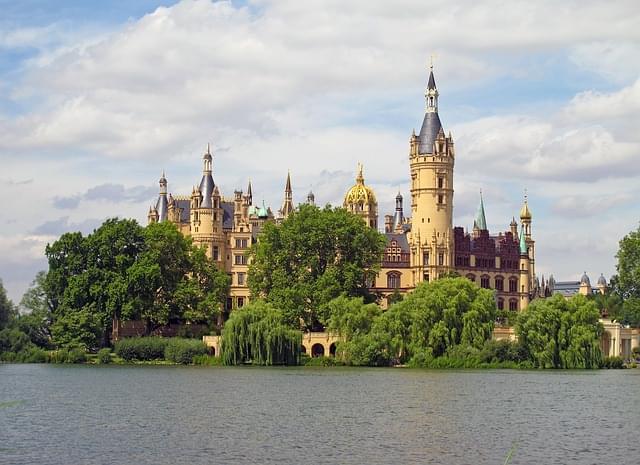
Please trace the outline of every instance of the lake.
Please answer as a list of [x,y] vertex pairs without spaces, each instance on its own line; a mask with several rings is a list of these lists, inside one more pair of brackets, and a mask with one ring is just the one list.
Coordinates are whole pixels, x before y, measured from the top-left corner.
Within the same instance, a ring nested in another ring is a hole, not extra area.
[[403,369],[202,367],[144,366],[24,365],[0,364],[0,464],[9,464],[487,464],[503,464],[510,450],[514,450],[511,464],[640,464],[640,370],[564,371],[461,370],[437,371]]

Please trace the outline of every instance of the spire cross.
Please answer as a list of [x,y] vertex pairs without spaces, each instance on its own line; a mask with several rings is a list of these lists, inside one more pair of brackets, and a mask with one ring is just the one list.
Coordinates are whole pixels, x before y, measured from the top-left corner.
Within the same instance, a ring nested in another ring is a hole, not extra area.
[[433,70],[434,58],[438,57],[437,56],[436,54],[431,54],[430,57],[429,63],[429,67],[431,71]]
[[524,201],[527,202],[528,196],[527,188],[524,188]]

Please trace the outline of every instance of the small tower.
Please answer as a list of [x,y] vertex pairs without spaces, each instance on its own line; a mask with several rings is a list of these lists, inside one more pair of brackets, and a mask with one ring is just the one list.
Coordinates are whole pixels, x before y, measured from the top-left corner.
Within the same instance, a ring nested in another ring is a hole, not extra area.
[[513,218],[512,216],[512,220],[510,224],[510,231],[512,234],[515,241],[518,237],[518,226],[514,216]]
[[252,204],[252,185],[250,180],[249,179],[247,190],[245,197],[245,203],[249,206],[253,205]]
[[344,198],[343,207],[349,211],[363,218],[368,226],[377,230],[378,206],[377,201],[374,193],[372,189],[365,185],[363,174],[363,168],[362,164],[358,164],[358,172],[355,185],[348,190]]
[[395,231],[401,232],[403,227],[404,222],[403,207],[403,197],[399,191],[395,199],[396,203],[395,212],[393,220],[393,226],[392,230]]
[[284,200],[281,208],[279,211],[279,219],[286,219],[294,211],[294,207],[292,197],[292,190],[291,186],[290,173],[288,173],[285,187],[284,196]]
[[168,216],[169,204],[167,196],[167,180],[163,171],[160,179],[159,180],[159,195],[155,205],[149,213],[148,218],[148,223],[155,222],[162,222],[167,220]]
[[520,257],[519,262],[520,266],[519,273],[519,296],[520,294],[519,303],[519,309],[523,310],[527,308],[529,303],[531,286],[530,271],[530,262],[527,244],[523,230],[521,231],[519,247],[520,249]]
[[535,276],[535,242],[532,237],[532,214],[528,205],[528,197],[525,189],[524,202],[520,212],[521,226],[524,233],[529,252],[530,264],[530,274],[533,280]]
[[600,294],[604,295],[606,293],[607,287],[607,283],[606,279],[602,273],[598,279],[597,284],[597,288],[600,293]]
[[592,294],[592,289],[589,278],[585,271],[582,276],[580,281],[579,290],[579,294],[587,296]]
[[203,157],[203,175],[199,186],[199,190],[201,193],[203,198],[201,207],[206,208],[211,208],[212,204],[211,201],[212,201],[211,197],[215,186],[212,175],[212,155],[210,151],[210,144],[207,144],[207,150]]
[[474,238],[478,238],[481,231],[487,231],[486,216],[483,202],[482,191],[480,191],[480,201],[477,213],[475,221],[474,219],[473,234]]
[[315,196],[313,192],[311,191],[310,190],[307,196],[307,204],[311,205],[315,205]]

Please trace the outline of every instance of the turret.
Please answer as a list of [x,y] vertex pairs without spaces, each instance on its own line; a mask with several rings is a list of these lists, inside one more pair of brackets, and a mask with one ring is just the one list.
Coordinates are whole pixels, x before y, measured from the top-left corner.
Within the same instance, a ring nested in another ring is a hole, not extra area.
[[307,204],[311,205],[315,205],[315,196],[313,192],[311,191],[310,191],[307,196]]
[[607,287],[607,283],[606,279],[602,273],[598,279],[597,284],[597,288],[599,292],[603,295],[606,293]]
[[396,203],[395,212],[393,220],[393,225],[392,229],[395,231],[401,231],[404,222],[403,207],[403,197],[399,191],[395,199]]
[[589,278],[585,271],[582,276],[580,282],[579,290],[579,294],[586,295],[584,296],[592,294],[592,289]]
[[512,234],[514,238],[514,240],[518,238],[518,226],[516,221],[514,217],[512,217],[512,220],[510,224],[510,231]]
[[166,180],[164,171],[163,170],[159,183],[160,188],[159,191],[159,196],[155,206],[155,209],[157,213],[157,221],[160,222],[166,221],[168,218],[168,210],[167,187],[167,179]]
[[203,173],[199,188],[200,193],[201,191],[202,197],[201,208],[212,208],[211,198],[215,186],[212,175],[212,156],[210,150],[210,146],[208,143],[207,147],[207,151],[203,156]]
[[291,186],[290,173],[288,173],[287,176],[285,188],[284,197],[283,203],[281,209],[279,211],[279,215],[280,219],[285,219],[294,211],[294,207],[292,197],[292,190]]
[[519,282],[520,306],[519,304],[520,310],[526,309],[529,303],[531,286],[530,269],[530,262],[527,244],[524,232],[521,231],[519,246],[520,252],[520,260],[519,258],[520,267],[519,271],[520,277]]

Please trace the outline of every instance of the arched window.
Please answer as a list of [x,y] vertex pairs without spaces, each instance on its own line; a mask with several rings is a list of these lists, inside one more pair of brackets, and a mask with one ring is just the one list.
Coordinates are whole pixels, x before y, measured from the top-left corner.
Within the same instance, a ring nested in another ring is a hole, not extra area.
[[518,305],[517,300],[511,299],[509,302],[509,310],[514,311],[516,311]]
[[387,287],[391,289],[396,289],[400,287],[400,278],[401,276],[399,272],[393,271],[388,273],[387,274]]
[[498,310],[504,310],[504,299],[500,298],[498,298],[497,301],[497,306]]
[[487,275],[482,275],[480,279],[480,284],[482,288],[489,289],[490,287],[490,277]]
[[495,279],[495,289],[499,291],[504,291],[504,278],[501,276],[496,276]]
[[467,274],[466,276],[470,281],[475,282],[475,275],[471,274]]
[[518,279],[516,277],[513,277],[509,278],[509,292],[517,292]]

